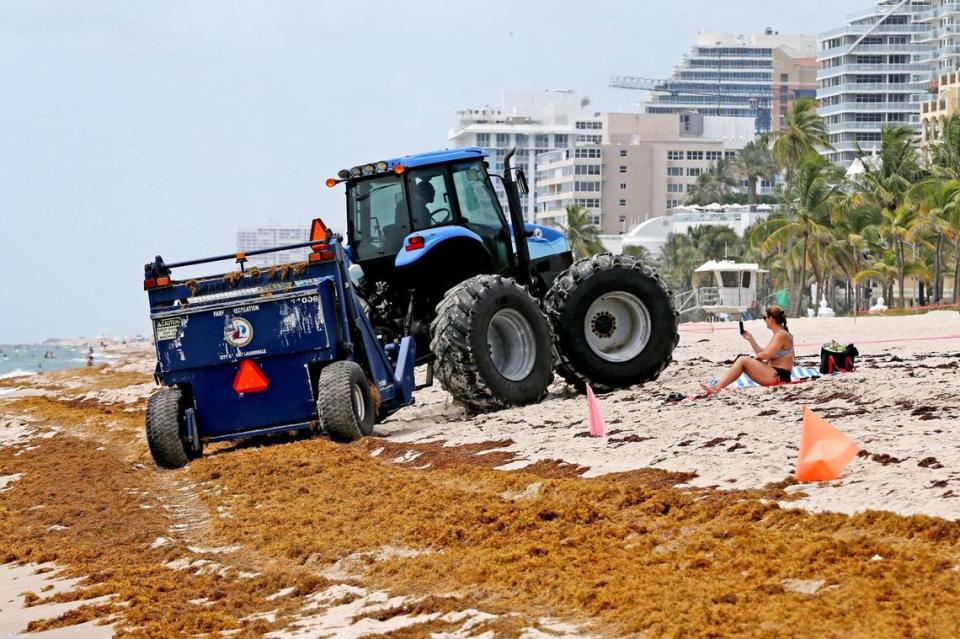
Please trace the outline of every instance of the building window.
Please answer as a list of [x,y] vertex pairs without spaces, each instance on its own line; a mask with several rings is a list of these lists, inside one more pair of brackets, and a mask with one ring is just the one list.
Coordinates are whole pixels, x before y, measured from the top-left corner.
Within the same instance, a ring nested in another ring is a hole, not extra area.
[[627,157],[627,150],[625,149],[620,149],[619,152],[619,156],[622,157]]
[[575,168],[575,175],[601,175],[600,165],[577,165]]
[[702,168],[696,167],[692,167],[687,169],[687,177],[699,177],[702,173]]
[[566,134],[554,134],[554,147],[561,148],[569,146],[569,136]]
[[724,154],[725,159],[735,159],[737,156],[737,152],[735,151],[725,151]]
[[667,156],[667,160],[684,160],[684,155],[683,151],[668,151]]
[[780,75],[780,79],[781,83],[784,83],[789,82],[789,74],[787,73],[781,73]]
[[538,149],[547,149],[549,146],[549,136],[545,134],[537,134],[535,137],[535,147]]
[[506,147],[510,146],[510,134],[498,133],[496,135],[496,147]]
[[627,166],[623,165],[620,165],[619,167],[619,171],[622,175],[623,174],[627,173]]
[[627,184],[622,182],[619,185],[620,190],[626,190],[627,186]]
[[601,224],[601,216],[599,215],[593,215],[592,218],[592,224],[595,226],[600,226]]
[[619,206],[623,207],[626,206],[627,202],[625,199],[620,199],[619,202]]
[[722,158],[722,152],[718,151],[707,151],[705,156],[707,161],[716,161]]
[[667,176],[678,177],[683,176],[684,172],[683,167],[667,167]]
[[521,134],[519,133],[515,135],[515,142],[516,146],[520,148],[529,146],[529,136],[526,134]]
[[698,160],[702,161],[704,158],[704,151],[686,151],[686,160]]
[[477,146],[484,147],[490,147],[490,133],[476,133],[476,142]]
[[682,184],[674,184],[672,183],[667,185],[667,193],[682,193],[684,185]]
[[580,159],[595,159],[601,157],[601,150],[598,148],[579,148],[575,150],[575,158]]

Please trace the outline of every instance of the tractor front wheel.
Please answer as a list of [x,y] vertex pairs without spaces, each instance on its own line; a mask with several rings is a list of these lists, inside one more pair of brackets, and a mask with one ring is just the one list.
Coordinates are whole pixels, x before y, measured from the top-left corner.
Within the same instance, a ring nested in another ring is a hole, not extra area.
[[317,407],[323,429],[327,432],[333,441],[347,443],[372,434],[376,415],[373,395],[365,374],[359,365],[351,361],[338,361],[327,366],[321,371],[318,382],[318,392]]
[[668,287],[652,269],[630,256],[603,254],[578,261],[556,279],[544,299],[544,307],[553,329],[555,346],[559,355],[557,372],[581,391],[588,383],[595,391],[606,391],[656,379],[672,359],[672,354],[679,341],[678,318]]
[[183,467],[196,455],[192,455],[184,438],[185,431],[183,397],[182,391],[177,388],[165,388],[149,396],[146,414],[146,437],[151,454],[157,465],[166,468],[173,469]]
[[437,316],[431,326],[432,337],[431,350],[436,355],[435,374],[444,389],[473,412],[483,412],[536,402],[543,398],[553,377],[553,359],[550,333],[547,321],[538,304],[523,287],[512,280],[494,275],[480,275],[471,278],[452,288],[437,307]]

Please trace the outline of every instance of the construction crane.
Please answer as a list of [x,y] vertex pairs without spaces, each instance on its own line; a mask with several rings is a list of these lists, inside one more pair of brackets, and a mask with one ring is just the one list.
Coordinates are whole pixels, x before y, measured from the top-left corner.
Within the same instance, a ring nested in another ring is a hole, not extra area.
[[[666,94],[673,96],[687,95],[708,96],[715,96],[718,116],[723,107],[722,96],[748,98],[750,109],[756,112],[757,130],[769,130],[771,123],[770,112],[773,95],[757,95],[757,91],[748,91],[729,88],[724,89],[722,84],[718,82],[715,88],[709,86],[709,81],[694,81],[655,79],[631,76],[611,76],[609,83],[610,88],[616,88]],[[793,89],[779,91],[778,96],[790,100],[797,98],[797,91]]]

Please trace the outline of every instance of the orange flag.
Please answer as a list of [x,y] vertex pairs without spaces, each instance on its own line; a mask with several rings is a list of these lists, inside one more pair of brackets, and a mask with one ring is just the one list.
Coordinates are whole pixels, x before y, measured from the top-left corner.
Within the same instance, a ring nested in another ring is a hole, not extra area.
[[796,471],[796,478],[800,481],[826,481],[836,479],[859,451],[858,445],[805,406],[803,410],[803,425]]
[[591,437],[603,437],[606,433],[606,427],[600,409],[599,404],[590,386],[587,385],[588,410],[590,431]]

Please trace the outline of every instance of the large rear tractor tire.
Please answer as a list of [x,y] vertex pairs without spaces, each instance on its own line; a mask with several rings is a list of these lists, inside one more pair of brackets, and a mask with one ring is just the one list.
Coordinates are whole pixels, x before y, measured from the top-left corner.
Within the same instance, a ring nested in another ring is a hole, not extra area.
[[544,307],[552,327],[558,358],[557,372],[581,391],[589,384],[595,391],[604,392],[656,379],[672,360],[672,354],[679,341],[678,326],[679,319],[668,286],[652,269],[630,256],[603,254],[578,261],[556,279],[544,299]]
[[327,366],[321,371],[318,382],[317,408],[323,428],[334,441],[346,443],[372,434],[376,415],[373,396],[365,374],[359,365],[350,361],[338,361]]
[[549,325],[536,300],[521,286],[512,280],[494,275],[480,275],[471,278],[452,288],[437,307],[437,315],[431,326],[432,339],[431,348],[436,357],[435,374],[442,387],[472,412],[485,412],[536,402],[544,397],[553,378],[553,357]]
[[183,467],[195,456],[191,454],[184,438],[185,429],[184,420],[184,404],[182,391],[176,388],[165,388],[149,396],[146,414],[146,437],[151,454],[156,464],[161,467],[171,469]]

